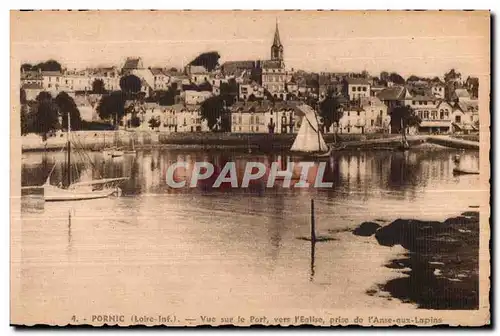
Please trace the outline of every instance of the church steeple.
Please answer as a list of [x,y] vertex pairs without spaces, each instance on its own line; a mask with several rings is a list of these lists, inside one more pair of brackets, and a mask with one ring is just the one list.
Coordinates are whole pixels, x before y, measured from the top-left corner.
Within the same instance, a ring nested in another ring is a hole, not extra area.
[[272,60],[276,60],[283,61],[283,45],[281,44],[279,32],[278,21],[276,21],[276,27],[274,37],[273,44],[271,47],[271,58]]

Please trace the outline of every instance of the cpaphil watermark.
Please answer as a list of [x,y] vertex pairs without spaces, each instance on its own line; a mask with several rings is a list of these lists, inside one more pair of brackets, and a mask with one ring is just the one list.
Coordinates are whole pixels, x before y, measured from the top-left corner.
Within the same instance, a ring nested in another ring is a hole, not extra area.
[[172,188],[194,188],[201,185],[216,188],[226,187],[235,188],[248,188],[250,185],[258,183],[272,189],[278,182],[283,188],[331,188],[334,183],[324,181],[325,173],[327,169],[327,162],[311,162],[307,161],[294,163],[290,162],[284,170],[278,162],[273,162],[270,166],[260,162],[247,162],[243,169],[237,169],[236,163],[229,161],[224,164],[222,168],[209,162],[197,162],[193,163],[185,162],[177,162],[170,165],[165,172],[167,185]]

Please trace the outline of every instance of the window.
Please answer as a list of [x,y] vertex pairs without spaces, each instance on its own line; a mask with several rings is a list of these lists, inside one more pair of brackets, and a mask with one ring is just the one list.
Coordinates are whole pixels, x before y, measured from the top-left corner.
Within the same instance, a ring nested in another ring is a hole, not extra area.
[[455,115],[455,122],[457,123],[461,123],[461,116],[457,115],[456,117]]
[[372,118],[371,123],[372,128],[374,125],[374,120]]
[[412,105],[416,105],[416,101],[413,100],[412,103]]
[[367,91],[367,87],[363,87],[363,91],[367,92],[365,91]]
[[358,111],[357,114],[357,116],[360,116],[360,111]]
[[255,123],[258,124],[259,124],[259,116],[255,116]]
[[355,92],[357,88],[354,86],[353,88],[352,86],[352,91]]
[[424,105],[427,105],[427,101],[424,101]]
[[429,111],[424,111],[423,114],[423,118],[425,119],[429,119]]
[[379,115],[382,116],[383,114],[383,110],[380,110]]

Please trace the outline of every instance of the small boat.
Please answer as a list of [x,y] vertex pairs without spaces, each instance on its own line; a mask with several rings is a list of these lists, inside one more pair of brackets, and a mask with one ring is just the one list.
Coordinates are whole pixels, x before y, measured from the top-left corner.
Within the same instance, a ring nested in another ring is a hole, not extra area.
[[310,106],[303,104],[297,107],[304,115],[298,134],[290,150],[294,155],[298,155],[302,157],[313,158],[329,158],[334,148],[326,144],[320,130],[316,112]]
[[[66,162],[66,177],[67,184],[64,188],[61,181],[58,186],[50,185],[50,178],[56,166],[55,163],[45,182],[42,186],[34,187],[24,187],[24,189],[29,188],[43,188],[44,192],[44,200],[48,202],[53,201],[69,201],[86,200],[104,198],[114,195],[119,195],[121,192],[119,185],[130,178],[126,177],[110,178],[104,178],[95,180],[76,182],[72,182],[72,176],[71,155],[72,151],[70,118],[68,113],[67,145],[65,148],[67,149]],[[81,157],[90,159],[87,154],[83,153],[79,153]]]
[[465,168],[461,168],[457,167],[453,169],[453,174],[458,175],[474,174],[478,174],[480,173],[479,170]]

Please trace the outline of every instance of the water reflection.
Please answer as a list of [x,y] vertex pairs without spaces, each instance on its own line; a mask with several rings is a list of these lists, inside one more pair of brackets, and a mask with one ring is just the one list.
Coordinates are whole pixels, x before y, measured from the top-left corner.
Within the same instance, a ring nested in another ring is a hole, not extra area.
[[[164,307],[166,301],[174,308],[197,307],[216,302],[227,308],[239,308],[242,302],[250,302],[256,307],[337,308],[376,305],[379,299],[369,297],[364,293],[381,275],[376,272],[385,260],[383,254],[391,249],[380,248],[373,240],[360,240],[342,229],[355,227],[361,222],[380,218],[390,221],[399,217],[441,220],[465,211],[478,194],[478,176],[453,176],[453,158],[457,151],[391,153],[387,152],[337,152],[328,162],[323,181],[333,182],[332,188],[283,188],[281,182],[271,189],[258,183],[246,189],[172,188],[167,186],[165,176],[167,167],[174,162],[186,162],[189,170],[196,161],[204,160],[220,167],[232,160],[240,173],[248,161],[259,161],[268,166],[275,162],[299,161],[282,153],[267,155],[251,155],[246,153],[152,149],[115,159],[105,158],[98,152],[87,152],[94,162],[95,170],[74,158],[82,171],[81,178],[130,176],[122,186],[124,197],[78,202],[47,203],[35,209],[22,208],[20,232],[22,275],[20,296],[27,307],[43,310],[47,306],[38,297],[53,297],[61,310],[82,313],[77,303],[92,296],[96,306],[120,306],[124,312],[135,308],[134,301],[147,300],[155,307]],[[65,166],[63,153],[26,153],[22,163],[22,185],[42,185],[54,165],[51,183],[56,184],[63,180]],[[311,246],[311,242],[296,239],[311,236],[311,198],[315,200],[316,231],[318,236],[334,230],[337,240]],[[461,162],[478,163],[478,152],[463,152]],[[445,193],[447,200],[445,208],[442,200]],[[147,293],[141,288],[145,283],[148,287]],[[108,288],[127,288],[114,291]]]

